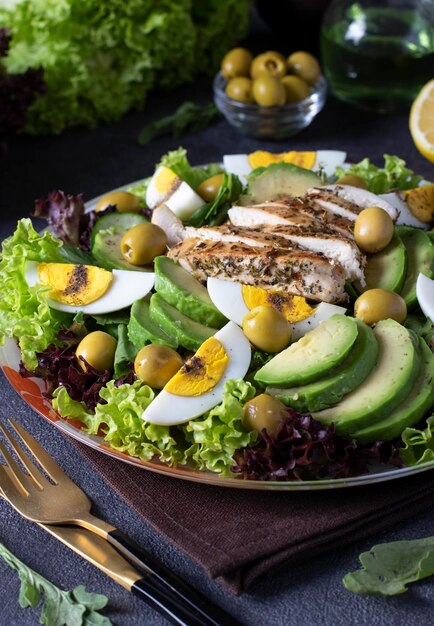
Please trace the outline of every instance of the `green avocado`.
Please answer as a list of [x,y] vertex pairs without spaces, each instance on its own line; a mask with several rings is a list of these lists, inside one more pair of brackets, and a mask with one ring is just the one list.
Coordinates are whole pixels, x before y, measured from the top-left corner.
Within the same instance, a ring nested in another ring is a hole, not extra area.
[[221,328],[227,321],[213,303],[206,288],[186,270],[166,256],[160,256],[155,258],[154,265],[156,275],[155,282],[155,290],[170,304],[174,306],[182,313],[194,320],[204,325],[217,328]]
[[218,329],[205,326],[197,322],[186,316],[164,300],[160,294],[156,293],[151,297],[150,306],[150,314],[151,318],[161,329],[181,346],[189,350],[196,351],[204,341],[215,334]]
[[150,271],[150,267],[135,266],[126,261],[122,255],[120,246],[122,237],[125,232],[123,229],[119,229],[115,226],[111,226],[110,228],[98,231],[95,235],[92,246],[92,254],[100,266],[106,269],[111,270],[116,269],[134,271]]
[[284,389],[267,388],[266,392],[276,397],[285,404],[292,407],[301,412],[307,412],[318,411],[339,402],[344,396],[358,387],[369,374],[376,364],[378,353],[378,344],[372,329],[361,320],[357,319],[358,336],[346,359],[334,369],[332,373],[310,384]]
[[177,339],[168,335],[151,319],[150,312],[150,305],[148,300],[141,299],[134,302],[131,308],[130,317],[128,325],[128,336],[130,340],[138,350],[148,343],[154,343],[168,346],[175,349],[178,347]]
[[395,234],[392,240],[386,248],[380,252],[368,256],[367,263],[364,272],[367,285],[363,288],[359,281],[354,284],[359,293],[374,288],[382,288],[399,293],[403,285],[406,274],[407,258],[406,249],[400,238]]
[[262,367],[255,375],[254,379],[263,384],[275,386],[282,385],[287,387],[307,383],[319,379],[344,360],[356,340],[358,333],[358,328],[354,319],[341,314],[335,314],[323,322],[316,328],[308,333],[277,355]]
[[416,283],[419,273],[423,273],[430,278],[434,278],[434,246],[426,232],[417,228],[406,226],[398,226],[396,229],[399,236],[403,242],[407,252],[407,268],[405,280],[400,293],[406,302],[408,308],[412,308],[417,304],[416,287]]
[[392,319],[379,321],[373,330],[379,346],[379,351],[377,363],[368,376],[355,390],[347,395],[337,404],[321,411],[312,413],[314,419],[327,424],[336,423],[336,433],[340,435],[350,435],[354,432],[370,426],[388,415],[406,399],[412,388],[419,371],[420,361],[417,350],[419,343],[416,335]]
[[370,426],[363,429],[351,433],[351,436],[356,439],[359,443],[364,444],[380,440],[389,440],[399,436],[406,427],[415,426],[434,405],[434,356],[430,349],[422,338],[419,338],[419,356],[421,360],[421,366],[419,374],[411,391],[401,404],[384,419],[377,421]]
[[247,205],[267,201],[271,201],[284,196],[298,196],[304,194],[309,188],[319,186],[323,184],[321,178],[310,170],[295,165],[290,163],[278,162],[265,167],[261,167],[255,168],[248,178],[248,188],[247,195],[241,197],[240,204]]

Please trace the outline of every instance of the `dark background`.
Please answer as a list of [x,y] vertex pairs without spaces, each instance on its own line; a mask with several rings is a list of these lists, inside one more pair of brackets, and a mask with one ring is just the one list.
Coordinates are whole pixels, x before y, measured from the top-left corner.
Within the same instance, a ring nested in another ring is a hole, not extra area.
[[[205,103],[211,100],[211,79],[203,79],[168,94],[154,94],[148,100],[144,112],[127,114],[120,122],[92,130],[74,129],[56,137],[37,138],[20,136],[11,141],[7,155],[0,163],[0,237],[4,238],[13,232],[17,219],[30,215],[35,200],[56,187],[73,194],[82,192],[87,200],[108,190],[149,175],[163,153],[183,144],[193,164],[220,160],[223,154],[251,152],[259,148],[276,152],[292,149],[341,149],[347,151],[349,159],[355,161],[368,156],[380,165],[384,153],[401,155],[414,170],[434,180],[434,166],[417,153],[408,130],[408,113],[384,116],[357,112],[329,97],[325,108],[310,127],[297,136],[281,142],[261,141],[242,136],[221,120],[199,135],[186,136],[177,142],[170,137],[157,139],[143,148],[137,144],[137,134],[145,123],[171,112],[186,99]],[[202,570],[186,556],[165,542],[118,498],[91,469],[65,437],[26,406],[2,376],[0,380],[1,417],[12,416],[28,427],[75,481],[84,488],[95,504],[95,512],[146,546],[176,571],[246,624],[253,625],[380,626],[419,626],[432,623],[434,588],[430,579],[414,586],[403,596],[388,599],[359,597],[346,591],[341,582],[342,576],[358,567],[357,555],[375,543],[434,535],[434,503],[426,502],[426,513],[405,524],[399,524],[365,542],[342,549],[337,545],[325,556],[293,568],[289,562],[284,570],[269,573],[252,591],[236,598],[206,577]],[[0,541],[30,566],[66,590],[82,583],[90,590],[106,593],[110,599],[108,614],[115,624],[126,626],[164,626],[165,621],[94,568],[70,552],[31,523],[22,519],[7,505],[0,501]],[[16,574],[0,559],[0,626],[24,626],[38,623],[37,611],[21,611],[17,602],[19,582]],[[274,47],[285,52],[294,50],[291,39],[269,29],[256,18],[247,41],[254,52]],[[291,498],[291,494],[283,494],[281,498]]]

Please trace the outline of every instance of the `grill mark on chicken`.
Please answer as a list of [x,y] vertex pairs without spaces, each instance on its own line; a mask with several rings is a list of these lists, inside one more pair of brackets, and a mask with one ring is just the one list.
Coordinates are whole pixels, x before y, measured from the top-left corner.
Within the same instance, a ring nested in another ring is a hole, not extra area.
[[210,276],[265,288],[277,288],[290,294],[303,296],[317,301],[338,302],[346,300],[345,288],[345,272],[339,264],[331,264],[324,256],[301,250],[285,250],[270,247],[256,248],[243,243],[233,243],[218,241],[207,241],[191,238],[177,245],[169,251],[168,256],[176,260],[196,277],[203,282]]

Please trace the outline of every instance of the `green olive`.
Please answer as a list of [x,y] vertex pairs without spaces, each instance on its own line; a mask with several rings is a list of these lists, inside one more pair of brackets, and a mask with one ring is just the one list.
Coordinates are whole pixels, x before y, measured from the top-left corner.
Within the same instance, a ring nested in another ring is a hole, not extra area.
[[117,345],[116,339],[107,333],[102,331],[94,331],[85,336],[81,341],[78,346],[75,353],[79,364],[84,371],[86,371],[86,366],[81,357],[90,365],[98,371],[103,371],[107,370],[112,371],[114,366],[114,358]]
[[105,210],[109,206],[116,206],[117,212],[140,212],[140,207],[139,200],[137,196],[131,193],[124,191],[115,191],[103,196],[97,203],[95,208],[96,212]]
[[253,430],[260,432],[265,428],[270,435],[275,435],[279,425],[288,413],[284,404],[277,399],[267,394],[261,394],[246,403],[243,408],[243,416],[242,420],[245,427],[249,430]]
[[287,64],[288,72],[295,74],[306,82],[311,85],[315,83],[319,77],[321,73],[320,65],[315,57],[309,53],[302,51],[297,51],[290,55],[287,60]]
[[245,76],[249,76],[253,56],[247,49],[239,47],[227,52],[221,63],[221,71],[225,79],[229,80],[236,77]]
[[146,384],[155,389],[162,389],[183,365],[183,361],[180,355],[176,351],[169,347],[157,344],[150,344],[143,347],[138,353],[135,359],[134,368],[136,375]]
[[200,184],[198,188],[198,193],[206,202],[210,202],[214,200],[217,195],[219,191],[225,174],[221,173],[213,176],[207,179]]
[[252,82],[250,78],[242,77],[237,77],[230,80],[227,85],[225,91],[226,95],[231,98],[240,102],[249,103],[253,103],[252,88]]
[[291,327],[284,315],[272,307],[262,305],[254,308],[243,317],[242,326],[244,333],[253,345],[262,350],[269,353],[276,353],[288,346],[291,340]]
[[387,212],[379,207],[374,206],[363,209],[356,219],[354,227],[354,235],[357,245],[364,251],[370,253],[375,253],[380,251],[387,247],[393,237],[394,231],[394,224],[392,219]]
[[297,76],[293,75],[287,75],[282,78],[281,81],[286,91],[286,103],[294,103],[303,100],[308,97],[310,93],[310,89],[307,83]]
[[347,174],[336,180],[336,184],[348,185],[367,190],[367,183],[363,178],[356,175]]
[[127,231],[123,236],[121,240],[121,252],[124,258],[131,264],[140,266],[151,263],[155,257],[165,253],[167,246],[167,237],[164,231],[157,225],[150,223],[140,223]]
[[354,312],[355,316],[362,319],[366,324],[371,325],[381,320],[390,318],[395,320],[400,323],[405,321],[407,314],[407,308],[405,300],[398,293],[384,289],[376,288],[365,291],[355,302],[354,307]]
[[267,107],[270,106],[279,106],[285,104],[286,100],[286,93],[285,88],[279,79],[268,76],[261,76],[254,80],[252,91],[254,100],[258,105]]
[[250,72],[252,79],[256,79],[260,76],[268,76],[276,78],[282,78],[286,73],[286,62],[284,57],[281,53],[274,51],[267,51],[255,57],[252,62]]

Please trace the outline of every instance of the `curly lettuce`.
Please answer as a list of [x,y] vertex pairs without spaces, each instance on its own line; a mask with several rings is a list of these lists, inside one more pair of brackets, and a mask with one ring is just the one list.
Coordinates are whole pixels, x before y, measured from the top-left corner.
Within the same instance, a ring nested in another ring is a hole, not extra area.
[[0,4],[0,24],[8,27],[13,35],[10,52],[5,62],[9,73],[23,73],[30,67],[43,69],[47,91],[32,104],[27,114],[26,131],[33,133],[58,133],[67,127],[77,125],[93,126],[102,121],[114,121],[131,108],[142,108],[147,94],[153,88],[171,88],[191,80],[200,72],[214,73],[227,49],[244,35],[248,26],[250,0],[127,0],[104,0],[15,0]]
[[41,236],[35,231],[30,220],[26,218],[19,221],[15,233],[3,241],[0,266],[0,343],[4,343],[6,337],[17,338],[21,350],[23,362],[27,369],[33,371],[38,363],[35,353],[43,350],[56,339],[56,335],[60,327],[66,320],[70,320],[71,316],[51,309],[47,304],[45,295],[47,287],[37,286],[29,287],[25,278],[25,265],[27,261],[48,262],[62,262],[60,251],[62,243],[48,232]]
[[409,427],[404,430],[401,436],[405,446],[400,451],[400,455],[406,465],[418,465],[430,461],[434,461],[434,414],[427,419],[427,425],[425,429],[421,430]]
[[255,395],[255,389],[249,384],[240,379],[226,382],[224,397],[220,404],[200,417],[178,426],[164,426],[151,424],[142,420],[141,415],[154,398],[154,391],[140,381],[118,386],[112,381],[99,391],[103,402],[97,404],[94,412],[89,410],[83,403],[71,399],[65,387],[60,387],[54,392],[53,406],[62,417],[80,420],[89,434],[103,434],[104,441],[114,449],[145,460],[156,458],[170,465],[185,464],[189,462],[198,469],[229,474],[234,464],[233,456],[236,449],[246,446],[256,440],[257,435],[253,432],[247,432],[242,423],[243,404]]
[[406,162],[402,159],[396,156],[384,154],[384,167],[380,168],[372,163],[368,157],[358,163],[352,165],[348,168],[336,167],[335,176],[339,178],[345,175],[355,175],[365,180],[368,190],[376,194],[382,194],[394,190],[402,190],[411,189],[417,186],[423,177],[414,174],[412,170],[406,167]]
[[189,184],[196,191],[201,183],[208,178],[223,171],[222,167],[216,163],[204,167],[196,166],[191,166],[188,160],[186,149],[179,147],[177,150],[171,151],[162,156],[160,163],[156,166],[162,165],[166,166],[178,175],[181,179]]

